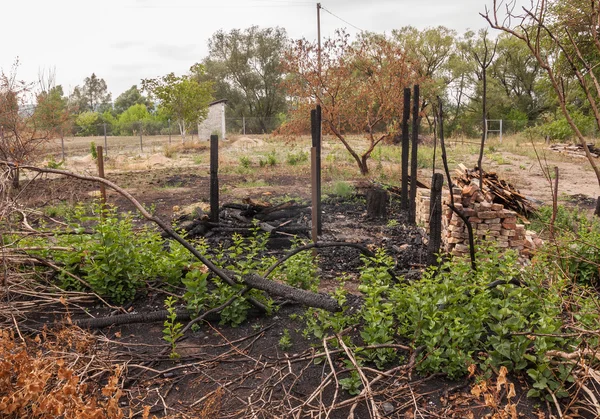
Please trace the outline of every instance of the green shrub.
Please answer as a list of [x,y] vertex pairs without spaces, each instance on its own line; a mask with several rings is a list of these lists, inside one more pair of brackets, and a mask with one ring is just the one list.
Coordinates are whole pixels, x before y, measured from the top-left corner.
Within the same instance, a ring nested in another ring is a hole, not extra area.
[[299,151],[296,153],[288,153],[286,157],[286,162],[290,165],[297,165],[308,161],[308,156],[309,158],[308,152],[305,152]]
[[245,168],[249,168],[251,165],[251,160],[246,156],[241,156],[239,160],[241,166]]
[[[115,207],[102,210],[99,205],[95,205],[91,214],[87,213],[86,208],[80,205],[75,208],[72,215],[66,212],[69,227],[79,234],[59,234],[50,239],[42,238],[38,244],[47,246],[52,239],[52,246],[70,248],[72,251],[42,251],[42,256],[53,259],[67,271],[81,278],[91,286],[92,290],[118,304],[130,301],[135,297],[136,292],[144,288],[146,281],[158,279],[171,283],[177,283],[181,277],[184,267],[192,260],[189,252],[178,243],[171,242],[165,247],[165,241],[157,231],[148,227],[134,228],[132,214],[117,215]],[[60,272],[58,276],[63,288],[83,290],[85,286],[64,272]]]

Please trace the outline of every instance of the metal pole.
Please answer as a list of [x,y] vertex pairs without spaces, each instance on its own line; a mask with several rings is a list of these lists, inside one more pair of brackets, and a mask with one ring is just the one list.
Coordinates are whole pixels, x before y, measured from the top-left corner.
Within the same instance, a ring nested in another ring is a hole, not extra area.
[[246,135],[246,129],[245,118],[243,115],[242,119],[243,127],[243,135]]
[[218,135],[211,135],[210,138],[210,217],[211,221],[219,223],[219,193],[218,170]]
[[502,143],[503,137],[503,121],[504,120],[500,119],[500,135],[499,133],[500,137],[500,143]]
[[169,117],[168,122],[168,132],[169,140],[169,144],[171,144],[171,121]]
[[321,28],[320,17],[321,3],[317,3],[317,23],[318,45],[318,74],[320,78],[322,66],[321,65]]
[[140,120],[139,125],[140,143],[140,149],[142,153],[143,151],[143,146],[142,129],[142,124]]

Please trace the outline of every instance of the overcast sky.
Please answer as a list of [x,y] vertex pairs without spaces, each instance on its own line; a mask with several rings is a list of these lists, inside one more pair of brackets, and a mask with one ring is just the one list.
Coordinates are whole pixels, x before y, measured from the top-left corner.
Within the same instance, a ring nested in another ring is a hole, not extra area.
[[[62,84],[67,93],[93,73],[105,80],[114,99],[121,93],[144,78],[155,77],[171,72],[182,74],[207,55],[207,39],[218,30],[242,29],[255,24],[262,27],[279,26],[285,28],[290,37],[316,40],[316,2],[292,0],[105,0],[92,2],[88,0],[0,0],[2,13],[0,28],[0,68],[8,72],[17,56],[21,60],[17,78],[28,81],[36,81],[41,70],[54,69],[57,84]],[[332,14],[322,11],[322,37],[331,36],[336,28],[346,27],[350,33],[356,33],[358,29],[388,33],[393,29],[408,25],[420,28],[442,25],[461,31],[485,27],[485,21],[479,15],[493,0],[322,0],[321,5]]]

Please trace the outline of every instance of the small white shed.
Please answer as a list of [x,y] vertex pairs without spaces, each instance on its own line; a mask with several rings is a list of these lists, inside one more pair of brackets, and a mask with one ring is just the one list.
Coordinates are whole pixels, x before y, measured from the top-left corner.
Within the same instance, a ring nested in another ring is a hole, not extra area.
[[209,104],[208,114],[205,120],[198,124],[198,136],[200,140],[209,140],[212,133],[218,133],[220,139],[226,139],[225,107],[228,99],[220,99]]

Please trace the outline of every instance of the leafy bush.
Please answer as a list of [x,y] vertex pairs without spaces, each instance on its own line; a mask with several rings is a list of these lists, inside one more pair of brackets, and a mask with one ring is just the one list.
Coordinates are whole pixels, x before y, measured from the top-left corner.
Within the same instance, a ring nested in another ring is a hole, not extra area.
[[308,152],[305,152],[299,151],[296,153],[288,153],[286,157],[286,160],[289,165],[297,165],[308,161],[308,156],[309,158]]
[[[552,267],[553,260],[541,258],[526,270],[517,264],[517,252],[503,251],[490,247],[478,251],[478,270],[474,273],[467,258],[450,259],[438,267],[427,270],[420,281],[398,283],[388,274],[393,261],[381,250],[375,258],[363,258],[365,265],[361,272],[361,284],[359,288],[365,299],[359,311],[351,315],[313,310],[308,314],[306,334],[311,333],[321,340],[329,330],[338,331],[350,325],[360,323],[360,345],[377,345],[393,343],[402,337],[410,340],[412,346],[424,348],[417,360],[417,369],[423,373],[443,372],[453,379],[467,374],[469,366],[474,365],[489,373],[502,367],[527,375],[534,382],[529,396],[566,396],[566,383],[573,378],[569,369],[562,365],[552,364],[546,355],[551,350],[571,350],[581,344],[580,339],[564,334],[563,311],[565,306],[577,306],[578,311],[575,315],[580,326],[592,331],[598,320],[597,299],[582,299],[569,281],[562,279]],[[365,350],[355,344],[354,349],[362,361],[374,362],[379,368],[396,359],[396,353],[386,348]],[[579,297],[576,303],[565,303],[565,299],[573,293]],[[521,287],[508,282],[515,279],[521,282]],[[348,377],[348,387],[352,382],[352,377]],[[593,346],[598,342],[587,341]]]
[[[190,271],[183,280],[186,290],[184,297],[189,309],[197,315],[201,310],[220,306],[232,299],[231,303],[220,312],[222,323],[237,326],[246,320],[251,305],[247,298],[252,297],[264,304],[270,311],[273,306],[273,301],[261,291],[252,290],[242,295],[243,285],[230,286],[217,277],[211,279],[211,284],[207,283],[208,273],[201,267]],[[227,248],[220,247],[212,250],[211,258],[217,266],[230,272],[239,278],[250,273],[263,271],[275,262],[275,258],[266,255],[266,248],[270,235],[261,233],[259,227],[253,229],[251,236],[247,238],[235,233],[232,238],[232,244]],[[209,250],[204,241],[199,241],[197,247],[200,252],[207,255]]]
[[[315,258],[311,252],[307,251],[303,251],[289,258],[282,266],[278,268],[276,273],[277,277],[288,283],[289,285],[303,289],[317,291],[320,282],[317,273],[317,267]],[[292,249],[295,249],[306,244],[297,238],[292,241]]]
[[243,156],[239,158],[240,164],[240,165],[245,168],[249,168],[251,165],[251,161],[247,156]]
[[[539,131],[544,137],[548,136],[552,140],[566,141],[575,137],[575,134],[565,117],[563,117],[545,124],[539,127]],[[596,126],[594,118],[590,116],[587,116],[578,111],[573,111],[571,115],[576,126],[577,126],[584,136],[592,135]]]
[[[45,251],[41,252],[44,257],[50,257],[63,266],[66,272],[60,272],[58,276],[64,288],[82,290],[85,286],[67,274],[72,273],[87,282],[93,291],[119,304],[132,300],[137,292],[145,286],[145,281],[159,278],[170,283],[176,283],[181,278],[184,268],[191,260],[191,255],[180,244],[172,242],[165,246],[165,242],[157,231],[147,227],[134,228],[132,214],[117,215],[115,208],[102,209],[96,204],[91,215],[87,215],[85,207],[77,206],[72,215],[67,213],[69,226],[78,234],[59,234],[52,238],[54,242],[51,246],[69,248],[71,251]],[[48,246],[47,238],[43,238],[39,245]]]

